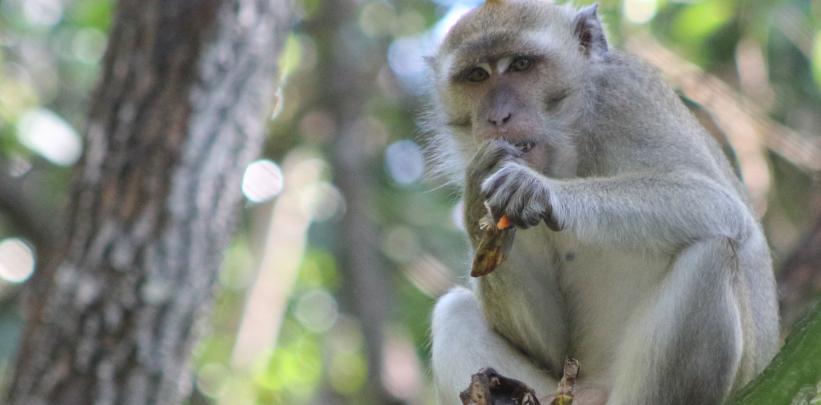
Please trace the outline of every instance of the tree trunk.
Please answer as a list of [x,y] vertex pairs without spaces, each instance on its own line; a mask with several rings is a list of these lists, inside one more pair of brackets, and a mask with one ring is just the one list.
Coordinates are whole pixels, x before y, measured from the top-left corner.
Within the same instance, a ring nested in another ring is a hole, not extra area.
[[383,362],[384,330],[390,298],[387,293],[389,281],[380,262],[378,251],[378,228],[371,213],[375,212],[374,197],[370,191],[376,187],[372,173],[375,154],[368,146],[373,135],[367,132],[365,104],[369,96],[367,89],[372,88],[384,59],[386,47],[362,35],[359,30],[351,29],[350,22],[356,20],[357,1],[352,0],[336,0],[323,2],[315,25],[311,27],[311,32],[321,45],[319,55],[320,76],[323,92],[319,107],[331,114],[337,126],[331,156],[335,184],[344,196],[346,207],[337,238],[340,270],[344,280],[343,303],[360,320],[364,337],[368,372],[363,401],[374,404],[386,404],[399,402],[386,389],[383,379]]
[[185,399],[191,389],[190,354],[210,309],[217,272],[233,229],[241,197],[239,189],[243,168],[260,152],[276,83],[276,60],[290,21],[287,0],[120,0],[113,24],[102,77],[91,106],[83,160],[75,175],[68,217],[67,233],[58,258],[39,272],[27,298],[27,320],[8,397],[8,404],[176,404]]

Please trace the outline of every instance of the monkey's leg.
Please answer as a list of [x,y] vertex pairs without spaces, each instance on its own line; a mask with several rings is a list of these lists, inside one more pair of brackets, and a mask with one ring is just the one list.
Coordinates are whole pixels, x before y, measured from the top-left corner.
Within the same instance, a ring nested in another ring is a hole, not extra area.
[[678,254],[655,294],[639,306],[639,310],[628,323],[625,335],[616,352],[616,358],[611,371],[613,378],[609,405],[644,405],[661,404],[670,405],[701,404],[706,405],[719,404],[728,393],[733,383],[740,363],[743,342],[741,319],[734,291],[734,285],[739,274],[736,247],[727,239],[717,238],[695,242]]
[[444,404],[460,404],[459,393],[467,387],[471,380],[471,375],[486,367],[492,367],[501,375],[522,381],[534,390],[539,397],[551,394],[556,390],[557,382],[539,369],[522,354],[489,327],[483,315],[478,302],[471,291],[465,288],[455,288],[439,299],[433,312],[432,329],[432,367],[440,402]]

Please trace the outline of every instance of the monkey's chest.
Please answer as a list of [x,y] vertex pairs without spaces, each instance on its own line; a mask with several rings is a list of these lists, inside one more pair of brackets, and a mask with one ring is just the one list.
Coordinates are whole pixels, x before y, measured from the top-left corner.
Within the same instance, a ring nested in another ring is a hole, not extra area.
[[669,258],[653,256],[641,253],[584,244],[567,234],[552,232],[545,227],[518,232],[509,259],[493,273],[479,279],[478,292],[486,315],[493,328],[533,358],[552,370],[557,370],[566,356],[572,356],[580,360],[588,376],[605,372],[612,361],[613,349],[621,339],[630,316],[638,310],[650,292],[655,291],[669,263]]

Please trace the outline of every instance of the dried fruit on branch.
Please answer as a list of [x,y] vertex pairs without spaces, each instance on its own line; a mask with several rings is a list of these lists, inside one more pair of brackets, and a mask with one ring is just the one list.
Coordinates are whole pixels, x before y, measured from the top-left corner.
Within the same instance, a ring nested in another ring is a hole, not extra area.
[[541,405],[534,390],[522,382],[514,379],[505,377],[499,374],[493,368],[482,368],[478,373],[471,375],[471,382],[467,389],[466,389],[459,394],[463,405],[498,405],[502,404],[525,405]]

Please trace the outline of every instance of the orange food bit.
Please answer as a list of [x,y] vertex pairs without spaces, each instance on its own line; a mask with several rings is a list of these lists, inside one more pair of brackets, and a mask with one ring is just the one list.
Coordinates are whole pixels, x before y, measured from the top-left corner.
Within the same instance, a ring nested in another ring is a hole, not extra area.
[[509,219],[506,215],[502,215],[496,225],[497,228],[502,230],[505,229],[509,228],[511,225],[511,223]]

